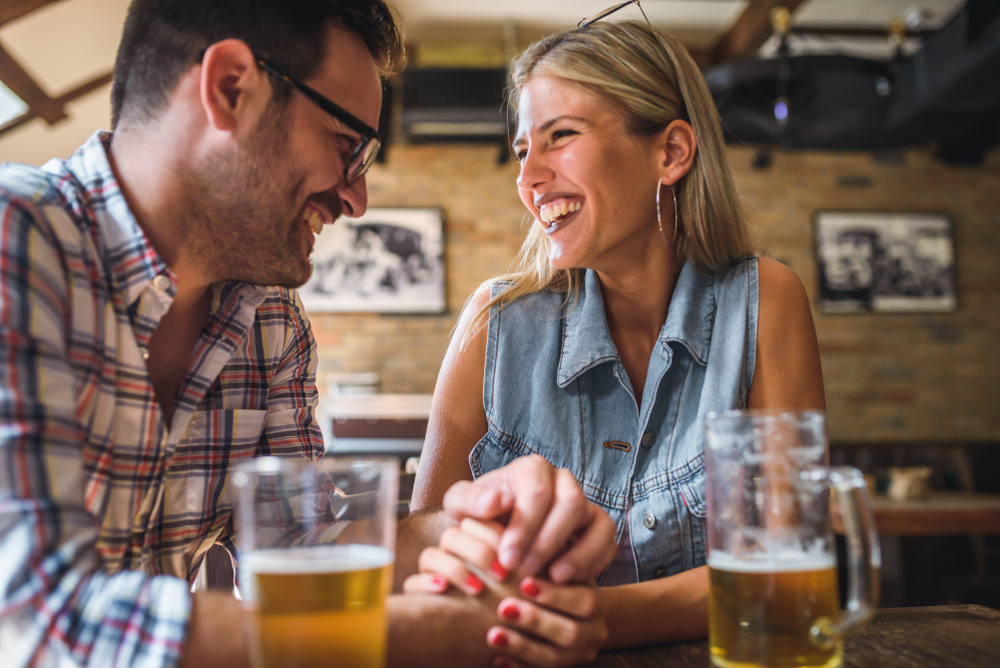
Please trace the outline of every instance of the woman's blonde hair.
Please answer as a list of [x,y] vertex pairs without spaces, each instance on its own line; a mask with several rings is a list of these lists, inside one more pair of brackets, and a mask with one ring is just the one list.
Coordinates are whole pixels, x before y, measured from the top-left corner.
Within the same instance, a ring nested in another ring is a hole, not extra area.
[[[559,33],[534,43],[511,64],[511,106],[516,109],[522,88],[534,76],[553,76],[584,87],[606,101],[620,113],[626,131],[638,136],[653,136],[680,118],[693,126],[698,144],[691,170],[675,184],[679,213],[679,223],[674,242],[678,259],[686,259],[697,270],[710,275],[718,272],[734,261],[754,254],[755,248],[724,151],[724,142],[719,117],[708,86],[688,51],[673,38],[640,21],[609,21]],[[478,310],[466,332],[466,341],[480,327],[492,308],[542,290],[564,291],[570,299],[582,280],[583,269],[557,270],[548,261],[549,242],[540,225],[532,225],[518,255],[514,272],[496,279],[510,285]]]

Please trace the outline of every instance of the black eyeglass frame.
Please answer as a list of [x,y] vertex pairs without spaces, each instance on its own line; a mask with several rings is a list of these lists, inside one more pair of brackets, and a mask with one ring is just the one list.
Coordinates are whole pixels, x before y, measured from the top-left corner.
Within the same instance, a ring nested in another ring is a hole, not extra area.
[[[362,177],[373,164],[381,145],[377,130],[368,125],[309,86],[281,72],[265,59],[257,57],[257,64],[265,71],[289,84],[321,109],[361,135],[361,138],[345,163],[345,180],[349,186]],[[361,160],[352,174],[351,167],[360,156]]]
[[[256,62],[261,69],[289,84],[321,109],[361,135],[361,138],[345,162],[344,176],[346,184],[351,185],[363,176],[373,164],[381,146],[381,141],[376,130],[311,87],[283,73],[266,60],[255,55]],[[203,60],[206,50],[201,50],[198,55],[199,62]],[[351,166],[361,157],[360,161],[352,174]]]

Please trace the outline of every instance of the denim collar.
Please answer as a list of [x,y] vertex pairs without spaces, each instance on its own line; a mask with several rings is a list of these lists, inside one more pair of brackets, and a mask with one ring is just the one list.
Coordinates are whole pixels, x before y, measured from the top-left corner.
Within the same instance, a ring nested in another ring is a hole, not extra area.
[[[557,384],[564,388],[583,373],[605,362],[620,360],[607,323],[599,279],[595,271],[587,270],[577,300],[570,301],[564,324],[564,338],[557,374]],[[675,342],[687,348],[698,363],[703,365],[707,363],[716,305],[713,278],[697,273],[689,263],[685,263],[679,275],[672,297],[666,320],[660,334],[658,341],[663,352],[667,351],[671,342]]]

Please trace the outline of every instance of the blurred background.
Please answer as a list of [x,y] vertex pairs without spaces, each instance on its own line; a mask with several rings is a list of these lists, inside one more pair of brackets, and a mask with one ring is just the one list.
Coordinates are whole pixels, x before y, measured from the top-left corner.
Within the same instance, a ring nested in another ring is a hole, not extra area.
[[[813,302],[823,364],[833,461],[858,465],[871,476],[885,555],[885,605],[973,602],[1000,607],[1000,541],[1000,460],[1000,122],[1000,2],[992,0],[643,0],[650,21],[682,40],[706,75],[729,135],[729,156],[750,221],[769,253],[799,273]],[[463,302],[481,282],[508,269],[530,223],[515,190],[516,164],[511,163],[504,93],[508,61],[532,41],[600,12],[611,0],[397,0],[394,5],[405,27],[409,64],[402,76],[388,82],[380,131],[387,140],[380,161],[367,176],[371,207],[428,207],[441,211],[444,311],[418,314],[356,312],[310,313],[321,356],[320,379],[329,449],[335,452],[381,451],[418,456],[435,377]],[[128,2],[124,0],[0,0],[0,160],[39,164],[52,157],[68,157],[95,129],[109,127],[111,69]],[[912,244],[916,258],[942,255],[946,298],[932,308],[871,308],[872,266],[885,266],[907,242],[878,227],[885,214],[933,214],[938,222]],[[828,232],[827,247],[819,247],[827,214],[846,210],[876,219],[861,231]],[[820,258],[847,252],[868,270],[821,276]],[[870,296],[852,301],[862,310],[829,308],[842,295],[860,291]],[[621,18],[641,16],[631,7]]]

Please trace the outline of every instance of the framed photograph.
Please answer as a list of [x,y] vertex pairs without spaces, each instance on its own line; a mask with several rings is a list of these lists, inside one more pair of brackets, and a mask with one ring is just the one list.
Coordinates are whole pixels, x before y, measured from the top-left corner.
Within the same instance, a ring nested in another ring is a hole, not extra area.
[[443,210],[436,208],[369,208],[363,217],[356,219],[341,218],[317,237],[312,258],[314,269],[311,279],[298,291],[308,312],[442,313],[446,308],[443,251]]
[[826,313],[881,312],[886,313],[954,311],[957,307],[954,250],[951,220],[947,214],[934,213],[820,211],[815,214],[814,221],[820,288],[820,309]]

